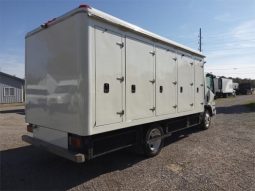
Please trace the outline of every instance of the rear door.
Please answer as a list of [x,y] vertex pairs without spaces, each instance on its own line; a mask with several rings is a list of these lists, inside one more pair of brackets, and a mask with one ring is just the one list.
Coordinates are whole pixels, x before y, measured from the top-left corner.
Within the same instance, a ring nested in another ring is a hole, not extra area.
[[175,52],[171,51],[168,49],[160,47],[156,47],[156,114],[159,115],[163,115],[173,113],[176,111],[176,105],[177,75],[177,71],[176,56]]
[[154,70],[154,60],[155,56],[153,44],[152,44],[139,40],[130,37],[126,37],[126,111],[126,120],[132,120],[150,117],[154,116],[155,109],[154,102],[154,91],[155,87]]
[[123,61],[122,61],[124,45],[123,39],[121,35],[115,32],[101,28],[97,27],[95,29],[95,40],[96,80],[96,126],[122,122],[124,113],[123,108],[122,92],[123,90],[124,79],[122,71]]

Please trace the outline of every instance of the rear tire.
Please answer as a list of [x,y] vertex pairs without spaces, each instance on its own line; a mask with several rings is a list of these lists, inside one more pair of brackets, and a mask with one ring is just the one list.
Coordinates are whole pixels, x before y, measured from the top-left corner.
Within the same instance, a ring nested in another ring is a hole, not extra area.
[[162,128],[159,126],[153,126],[149,128],[148,128],[146,132],[145,131],[144,146],[144,154],[149,157],[151,157],[155,156],[159,154],[163,146],[163,141],[162,137],[164,133],[163,132]]
[[203,130],[206,130],[210,128],[211,124],[211,116],[209,111],[207,110],[206,109],[203,115],[201,125],[200,125]]

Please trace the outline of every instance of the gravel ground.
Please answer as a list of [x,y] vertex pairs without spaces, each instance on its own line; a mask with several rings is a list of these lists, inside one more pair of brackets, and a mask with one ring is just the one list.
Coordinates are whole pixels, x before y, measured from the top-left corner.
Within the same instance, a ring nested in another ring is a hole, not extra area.
[[26,130],[24,120],[24,113],[19,111],[0,113],[0,126],[1,184],[0,190],[43,190],[47,189],[56,190],[154,190],[243,190],[255,190],[255,112],[243,105],[251,101],[255,101],[255,95],[249,96],[238,96],[235,98],[221,99],[217,100],[217,115],[214,119],[212,128],[205,131],[199,131],[198,128],[192,128],[167,139],[166,145],[158,156],[147,159],[136,155],[130,150],[125,150],[113,153],[90,161],[84,164],[77,164],[51,154],[28,145],[22,142],[20,136],[26,134]]

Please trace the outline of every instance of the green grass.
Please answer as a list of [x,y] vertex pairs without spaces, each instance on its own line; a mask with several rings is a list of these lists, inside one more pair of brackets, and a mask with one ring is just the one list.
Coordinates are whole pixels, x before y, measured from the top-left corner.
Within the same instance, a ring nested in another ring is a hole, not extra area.
[[254,110],[255,112],[255,102],[249,102],[251,103],[247,103],[246,105],[250,110]]
[[0,104],[0,108],[5,108],[19,106],[23,106],[26,104],[24,103],[14,103],[10,104]]

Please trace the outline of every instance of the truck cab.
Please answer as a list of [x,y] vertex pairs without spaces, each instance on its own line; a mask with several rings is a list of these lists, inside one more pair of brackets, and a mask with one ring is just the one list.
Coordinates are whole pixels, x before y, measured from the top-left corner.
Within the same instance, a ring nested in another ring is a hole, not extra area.
[[205,107],[209,109],[210,112],[211,110],[211,115],[215,115],[216,114],[215,99],[215,87],[214,83],[216,76],[212,74],[207,73],[205,79],[205,85],[206,83],[205,90]]

